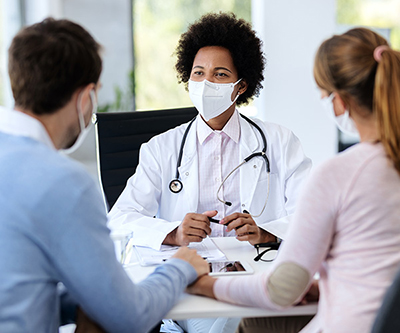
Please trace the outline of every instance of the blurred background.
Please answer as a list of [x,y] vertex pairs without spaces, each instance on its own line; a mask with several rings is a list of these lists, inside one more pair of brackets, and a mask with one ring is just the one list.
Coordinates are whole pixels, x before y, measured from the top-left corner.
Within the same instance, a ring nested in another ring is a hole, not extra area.
[[[162,109],[192,105],[184,86],[178,84],[174,67],[175,60],[174,51],[180,36],[190,24],[206,12],[233,11],[237,16],[251,22],[258,35],[263,41],[267,64],[263,91],[251,104],[240,108],[241,112],[283,125],[291,129],[302,141],[305,152],[317,165],[353,143],[357,142],[357,138],[346,137],[340,134],[333,124],[324,113],[319,101],[319,94],[312,76],[313,58],[319,44],[333,34],[343,32],[354,26],[369,26],[385,36],[396,50],[400,48],[400,0],[283,0],[277,1],[265,0],[39,0],[0,0],[0,105],[13,108],[13,100],[7,73],[7,50],[12,38],[21,27],[40,21],[46,17],[67,18],[80,24],[90,31],[103,47],[104,70],[101,78],[102,88],[99,93],[99,112],[112,112]],[[71,156],[82,162],[96,178],[97,170],[95,150],[95,135],[93,131],[82,148]]]

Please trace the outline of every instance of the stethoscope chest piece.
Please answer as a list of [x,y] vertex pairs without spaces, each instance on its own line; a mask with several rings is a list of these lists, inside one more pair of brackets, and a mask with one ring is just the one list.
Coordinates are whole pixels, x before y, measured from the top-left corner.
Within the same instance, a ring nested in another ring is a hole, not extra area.
[[169,187],[170,191],[174,193],[178,193],[182,190],[183,186],[182,182],[178,179],[174,179],[170,182]]

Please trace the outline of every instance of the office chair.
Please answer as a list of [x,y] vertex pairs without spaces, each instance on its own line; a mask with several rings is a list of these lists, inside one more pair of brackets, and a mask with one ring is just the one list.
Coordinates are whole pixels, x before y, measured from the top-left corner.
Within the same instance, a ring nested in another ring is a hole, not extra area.
[[101,183],[107,207],[111,209],[126,185],[128,178],[134,174],[138,163],[140,146],[154,136],[189,121],[197,115],[197,110],[193,107],[186,108],[166,109],[162,110],[150,111],[117,112],[99,113],[96,114],[96,142],[97,158]]
[[400,272],[399,270],[392,284],[387,291],[383,300],[383,302],[379,310],[372,329],[371,333],[396,333],[400,332]]

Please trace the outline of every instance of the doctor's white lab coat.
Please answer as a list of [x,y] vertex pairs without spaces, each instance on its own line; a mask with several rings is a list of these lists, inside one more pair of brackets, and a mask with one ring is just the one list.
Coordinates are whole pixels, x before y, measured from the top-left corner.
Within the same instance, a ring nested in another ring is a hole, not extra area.
[[[188,123],[179,126],[155,137],[141,146],[139,161],[135,174],[127,181],[125,189],[109,213],[109,228],[114,229],[129,229],[133,231],[133,240],[135,245],[146,246],[158,249],[168,233],[175,229],[189,212],[197,212],[199,193],[196,122],[201,120],[198,116],[188,133],[179,172],[183,185],[182,191],[177,194],[169,191],[169,183],[175,178],[178,155],[183,135]],[[261,128],[265,134],[267,142],[267,153],[270,163],[270,191],[267,205],[262,215],[254,219],[258,226],[283,239],[291,215],[294,211],[300,189],[311,167],[311,160],[305,156],[298,138],[289,130],[281,126],[252,118]],[[267,194],[268,180],[265,163],[262,157],[255,157],[240,167],[240,193],[241,207],[245,210],[258,214],[264,205]],[[251,154],[262,150],[263,144],[259,131],[239,116],[241,131],[239,143],[241,161]]]

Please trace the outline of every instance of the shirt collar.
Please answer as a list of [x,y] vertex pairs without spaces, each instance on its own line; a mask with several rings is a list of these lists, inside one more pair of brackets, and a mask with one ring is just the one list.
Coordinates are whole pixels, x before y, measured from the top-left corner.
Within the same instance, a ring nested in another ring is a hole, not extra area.
[[1,107],[0,108],[0,131],[12,135],[28,137],[40,142],[53,149],[56,149],[50,137],[42,123],[40,121],[29,115],[20,111],[15,110],[11,110]]
[[236,143],[238,143],[240,136],[240,131],[239,114],[237,110],[235,110],[231,117],[225,125],[221,131],[215,131],[207,125],[207,124],[199,114],[199,119],[197,122],[197,133],[198,139],[201,145],[213,132],[223,132]]

